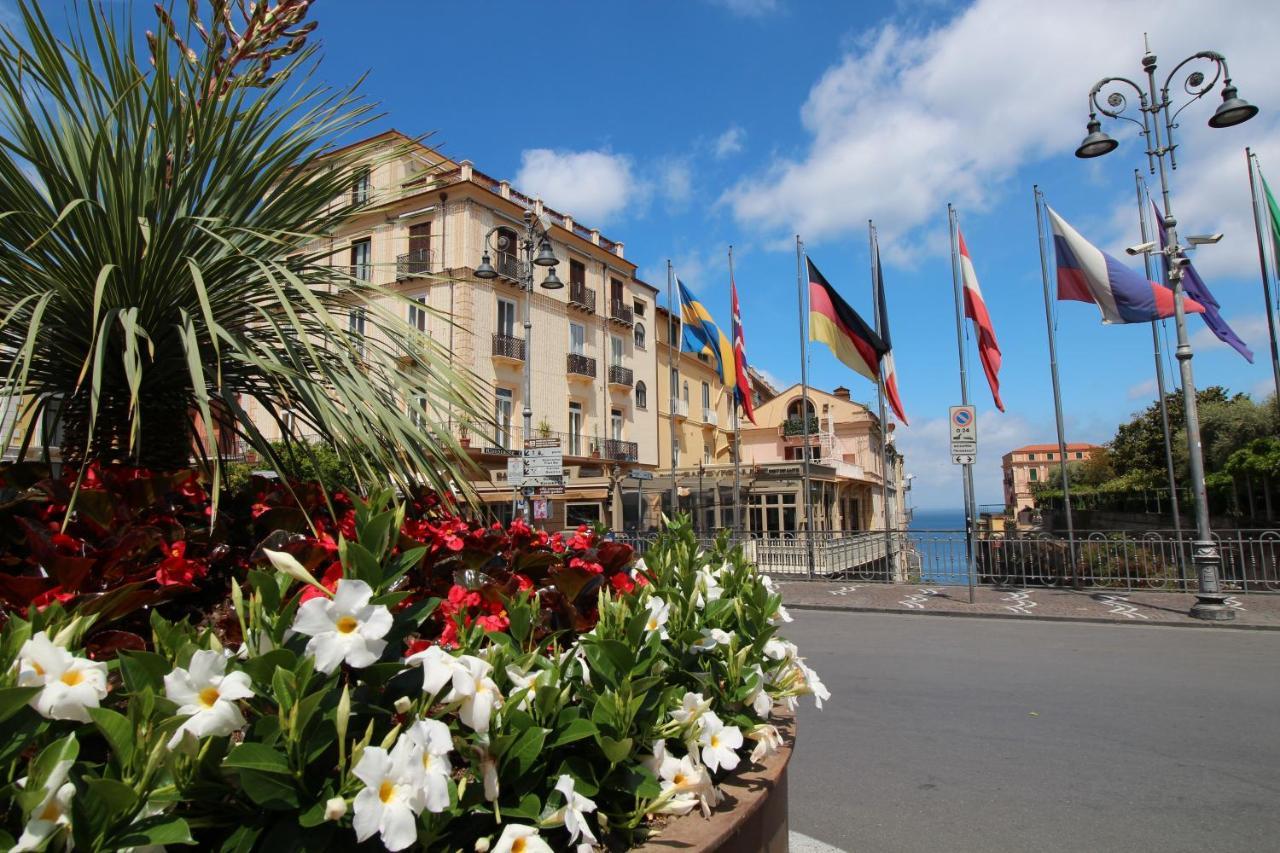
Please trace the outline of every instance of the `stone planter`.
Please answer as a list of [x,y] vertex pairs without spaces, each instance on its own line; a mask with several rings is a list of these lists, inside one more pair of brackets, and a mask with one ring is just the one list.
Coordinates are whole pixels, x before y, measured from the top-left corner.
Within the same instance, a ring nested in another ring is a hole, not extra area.
[[720,787],[725,797],[708,820],[697,810],[685,816],[673,819],[644,844],[633,849],[639,853],[670,853],[675,850],[696,853],[788,853],[788,797],[787,770],[794,746],[796,723],[793,713],[776,711],[772,720],[783,737],[784,745],[762,765],[750,764],[746,758],[739,770],[727,778]]

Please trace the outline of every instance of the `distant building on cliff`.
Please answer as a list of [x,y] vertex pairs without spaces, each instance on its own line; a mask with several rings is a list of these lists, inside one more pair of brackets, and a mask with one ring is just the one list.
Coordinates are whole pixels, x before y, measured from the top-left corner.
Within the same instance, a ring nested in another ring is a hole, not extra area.
[[[1061,463],[1059,444],[1053,443],[1028,445],[1009,451],[1002,458],[1004,497],[1006,508],[1017,514],[1034,507],[1034,489],[1048,481],[1050,472]],[[1080,462],[1090,459],[1094,451],[1100,449],[1098,445],[1083,443],[1067,443],[1067,462]]]

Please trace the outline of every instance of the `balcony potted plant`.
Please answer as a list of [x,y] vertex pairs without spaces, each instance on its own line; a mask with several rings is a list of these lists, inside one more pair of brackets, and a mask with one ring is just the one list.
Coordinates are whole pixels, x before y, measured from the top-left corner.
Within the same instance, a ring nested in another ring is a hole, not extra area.
[[552,430],[549,422],[544,417],[539,423],[537,429],[540,438],[549,438]]
[[470,448],[470,430],[473,422],[469,416],[464,414],[459,420],[458,428],[459,430],[459,442],[462,448]]

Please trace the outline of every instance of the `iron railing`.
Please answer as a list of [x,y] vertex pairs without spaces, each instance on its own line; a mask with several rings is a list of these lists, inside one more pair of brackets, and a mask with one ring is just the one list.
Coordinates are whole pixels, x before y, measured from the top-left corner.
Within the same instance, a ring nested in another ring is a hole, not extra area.
[[610,318],[625,324],[630,325],[634,324],[634,318],[633,309],[620,299],[612,299],[610,307]]
[[514,253],[504,252],[496,252],[492,265],[498,276],[508,279],[517,283],[523,282],[529,268],[527,264],[521,261]]
[[492,337],[492,356],[521,361],[525,360],[526,354],[525,340],[507,335],[495,333]]
[[638,460],[638,446],[636,442],[627,441],[616,439],[602,439],[601,444],[601,454],[603,458],[616,461],[634,462]]
[[431,270],[432,254],[430,249],[417,249],[397,256],[396,263],[396,273],[397,279],[402,279],[429,274]]
[[589,312],[594,312],[596,305],[596,292],[581,282],[570,282],[569,289],[569,304]]
[[621,386],[630,387],[634,384],[634,373],[632,369],[619,365],[610,365],[608,375],[608,384]]
[[577,353],[569,353],[567,356],[567,374],[583,376],[593,378],[596,376],[596,359]]

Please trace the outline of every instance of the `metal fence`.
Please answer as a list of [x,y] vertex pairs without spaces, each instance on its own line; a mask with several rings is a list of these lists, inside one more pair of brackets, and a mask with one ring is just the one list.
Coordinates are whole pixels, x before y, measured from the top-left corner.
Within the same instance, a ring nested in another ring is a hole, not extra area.
[[[1065,537],[1039,533],[979,535],[975,543],[976,584],[1000,586],[1081,586],[1106,589],[1187,591],[1196,589],[1191,536],[1158,531],[1081,531],[1070,543]],[[746,555],[767,574],[790,579],[844,580],[864,582],[899,582],[965,586],[969,582],[968,547],[964,530],[913,530],[890,535],[887,561],[884,531],[795,533],[779,535],[746,535],[733,539],[745,548]],[[1215,533],[1221,559],[1221,584],[1231,592],[1280,592],[1280,530],[1234,530]],[[653,536],[619,536],[643,554],[653,542]],[[712,546],[713,538],[699,539],[703,548]]]

